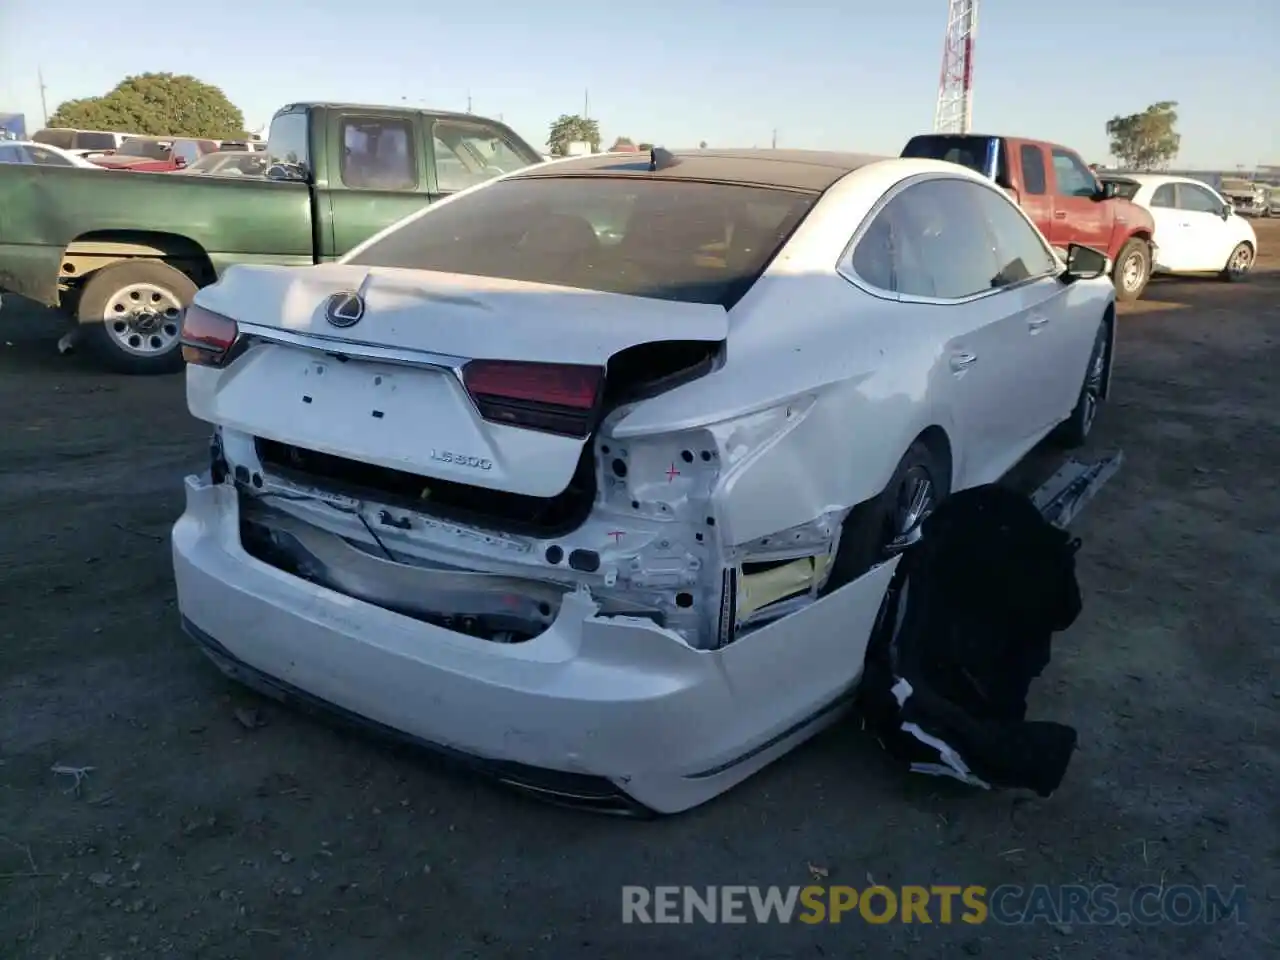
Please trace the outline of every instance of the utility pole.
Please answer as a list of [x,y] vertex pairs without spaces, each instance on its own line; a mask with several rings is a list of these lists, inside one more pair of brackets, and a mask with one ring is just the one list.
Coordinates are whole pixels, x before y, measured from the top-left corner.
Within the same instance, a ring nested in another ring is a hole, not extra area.
[[43,80],[42,69],[38,67],[38,82],[40,93],[42,113],[42,126],[47,126],[48,120],[48,115],[46,97],[46,86]]
[[583,119],[585,120],[589,119],[589,90],[584,89],[584,98]]
[[777,129],[775,128],[772,132],[772,139],[771,148],[776,150],[777,146]]
[[467,108],[466,113],[471,114],[472,112],[472,96],[468,90],[467,97]]

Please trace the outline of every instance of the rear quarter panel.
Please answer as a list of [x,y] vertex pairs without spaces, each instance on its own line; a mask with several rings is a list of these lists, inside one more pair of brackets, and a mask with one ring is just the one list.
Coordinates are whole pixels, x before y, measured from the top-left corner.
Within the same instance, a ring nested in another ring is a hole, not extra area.
[[57,302],[59,269],[64,252],[73,241],[124,233],[131,235],[165,235],[190,240],[205,251],[218,275],[231,263],[252,262],[300,265],[313,263],[310,192],[306,185],[271,181],[0,164],[0,287],[51,305]]
[[[813,404],[804,418],[761,457],[739,467],[725,480],[717,505],[719,530],[729,543],[742,543],[867,500],[883,491],[911,442],[928,427],[939,426],[951,441],[957,435],[945,402],[944,385],[951,380],[943,348],[946,326],[904,322],[904,305],[866,294],[836,272],[836,265],[867,211],[900,176],[892,160],[857,171],[827,191],[820,216],[808,219],[746,297],[733,308],[724,366],[712,374],[639,405],[614,431],[620,435],[639,435],[710,424],[796,400]],[[937,171],[960,177],[956,166],[939,161],[901,161],[934,164]],[[953,451],[953,476],[962,475],[961,451]]]

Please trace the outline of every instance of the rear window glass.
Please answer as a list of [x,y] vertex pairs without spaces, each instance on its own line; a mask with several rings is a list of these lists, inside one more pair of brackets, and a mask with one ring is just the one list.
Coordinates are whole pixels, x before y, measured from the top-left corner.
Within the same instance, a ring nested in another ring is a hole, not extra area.
[[814,203],[815,196],[767,188],[620,177],[535,177],[504,180],[436,208],[369,247],[348,262],[361,265],[418,269],[535,282],[659,299],[730,306],[746,292]]
[[168,144],[157,141],[138,139],[129,139],[124,142],[117,152],[122,156],[147,158],[157,160],[166,160],[169,156],[170,148]]
[[116,143],[114,135],[110,133],[80,131],[75,135],[76,149],[91,150],[110,150],[115,149]]
[[935,159],[959,164],[977,173],[986,174],[987,156],[991,141],[989,137],[966,136],[924,135],[912,138],[902,152],[902,158],[921,159]]

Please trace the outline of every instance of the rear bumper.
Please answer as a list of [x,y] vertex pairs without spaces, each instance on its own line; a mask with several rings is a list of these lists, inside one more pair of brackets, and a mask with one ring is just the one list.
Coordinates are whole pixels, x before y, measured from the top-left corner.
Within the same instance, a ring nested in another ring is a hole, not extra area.
[[884,564],[827,598],[716,651],[695,651],[674,634],[641,619],[597,617],[589,595],[567,596],[553,625],[537,638],[521,644],[493,644],[385,610],[284,573],[247,555],[239,543],[239,504],[234,487],[188,476],[186,510],[173,529],[172,546],[179,605],[187,630],[226,672],[274,695],[302,699],[443,752],[512,785],[558,800],[604,809],[674,813],[697,805],[728,789],[839,717],[861,670],[866,641],[895,564]]

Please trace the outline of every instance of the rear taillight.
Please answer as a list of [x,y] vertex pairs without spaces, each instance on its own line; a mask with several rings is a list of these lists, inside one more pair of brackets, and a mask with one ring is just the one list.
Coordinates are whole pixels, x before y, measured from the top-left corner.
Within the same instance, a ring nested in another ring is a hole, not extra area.
[[185,361],[191,364],[218,367],[223,366],[238,337],[237,322],[193,304],[185,310],[181,334],[182,353]]
[[593,428],[604,378],[603,368],[595,366],[507,361],[474,360],[467,363],[462,370],[463,382],[483,418],[492,422],[571,437],[587,437]]

